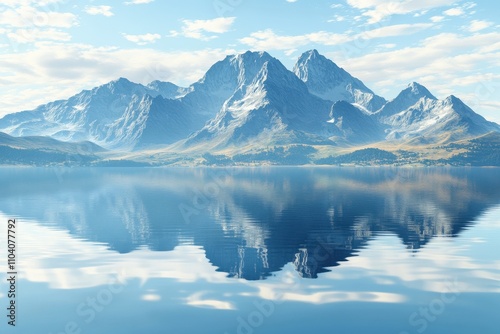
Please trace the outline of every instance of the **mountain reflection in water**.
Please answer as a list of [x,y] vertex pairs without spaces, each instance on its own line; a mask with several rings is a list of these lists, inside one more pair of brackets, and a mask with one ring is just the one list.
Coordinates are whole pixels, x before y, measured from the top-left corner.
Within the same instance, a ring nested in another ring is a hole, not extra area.
[[228,276],[254,280],[265,279],[291,262],[302,277],[314,278],[354,256],[376,235],[395,234],[410,252],[417,252],[436,236],[456,237],[487,209],[500,202],[500,173],[498,169],[394,168],[276,168],[115,169],[1,169],[0,181],[4,188],[0,196],[0,210],[6,214],[20,215],[67,231],[76,238],[106,244],[108,248],[120,253],[127,253],[142,247],[155,251],[170,251],[180,245],[202,246],[209,261]]

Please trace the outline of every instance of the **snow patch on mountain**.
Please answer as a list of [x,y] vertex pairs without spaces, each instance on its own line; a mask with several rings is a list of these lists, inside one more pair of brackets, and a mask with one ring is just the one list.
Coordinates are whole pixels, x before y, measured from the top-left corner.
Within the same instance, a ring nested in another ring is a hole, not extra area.
[[439,100],[423,86],[415,82],[411,83],[394,99],[388,102],[375,94],[360,81],[314,50],[301,54],[292,73],[280,61],[265,52],[249,52],[228,56],[214,64],[200,80],[185,88],[166,82],[154,81],[145,86],[121,78],[75,95],[66,100],[54,101],[32,110],[7,115],[0,120],[0,130],[14,136],[46,136],[65,141],[91,141],[109,149],[126,151],[173,145],[188,150],[194,149],[205,150],[261,146],[276,144],[315,144],[319,145],[368,143],[383,140],[409,140],[420,138],[427,142],[467,138],[500,129],[499,125],[487,121],[454,96]]
[[[383,123],[390,126],[386,138],[389,140],[406,140],[419,137],[425,142],[438,142],[443,140],[450,141],[468,138],[493,131],[500,131],[500,127],[496,123],[489,122],[479,115],[475,113],[459,99],[453,96],[449,96],[444,100],[437,100],[425,87],[413,83],[400,93],[396,99],[388,103],[392,103],[389,109],[383,108],[380,112],[390,116],[380,117]],[[408,107],[406,107],[417,99],[418,99],[414,104]],[[398,113],[398,108],[406,108],[399,111]]]
[[372,112],[376,111],[386,103],[385,99],[375,94],[358,79],[353,77],[343,69],[337,66],[334,62],[319,54],[317,50],[311,50],[301,55],[294,67],[293,71],[307,86],[311,93],[323,99],[335,102],[341,100],[361,105],[366,109]]
[[416,104],[419,100],[423,99],[433,101],[437,100],[437,98],[429,92],[429,90],[423,86],[415,82],[411,82],[405,89],[400,92],[396,98],[386,103],[377,113],[378,118],[382,120],[409,108]]

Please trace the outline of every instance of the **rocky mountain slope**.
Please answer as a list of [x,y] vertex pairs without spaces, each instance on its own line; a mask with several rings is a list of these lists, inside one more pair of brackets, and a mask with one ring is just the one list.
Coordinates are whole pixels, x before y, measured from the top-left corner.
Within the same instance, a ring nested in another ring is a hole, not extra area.
[[80,93],[65,100],[56,101],[40,106],[34,110],[10,114],[0,119],[0,131],[14,137],[39,136],[66,142],[88,141],[115,152],[140,152],[154,149],[164,152],[190,153],[256,151],[273,146],[299,145],[329,147],[344,147],[393,143],[419,145],[448,143],[481,136],[491,132],[500,132],[500,126],[485,119],[453,95],[439,101],[425,86],[412,82],[395,98],[389,101],[377,95],[359,80],[316,51],[312,50],[301,55],[292,71],[266,52],[250,52],[229,56],[213,65],[200,80],[185,88],[167,82],[155,81],[147,85],[138,84],[122,78]]

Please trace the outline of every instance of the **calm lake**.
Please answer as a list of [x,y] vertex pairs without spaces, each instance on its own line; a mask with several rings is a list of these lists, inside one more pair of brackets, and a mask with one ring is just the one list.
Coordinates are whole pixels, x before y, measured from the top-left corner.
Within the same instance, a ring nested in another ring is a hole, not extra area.
[[[1,333],[94,333],[228,333],[381,333],[385,334],[436,333],[500,333],[500,169],[447,168],[324,168],[263,167],[259,168],[123,168],[64,169],[50,168],[0,168],[1,269],[0,278]],[[7,228],[8,219],[16,219],[16,328],[8,325]]]

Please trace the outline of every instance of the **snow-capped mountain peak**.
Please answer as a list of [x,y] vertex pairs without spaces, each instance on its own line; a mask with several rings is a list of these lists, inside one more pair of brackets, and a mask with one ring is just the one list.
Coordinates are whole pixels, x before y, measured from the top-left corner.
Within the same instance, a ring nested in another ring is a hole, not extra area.
[[405,96],[411,95],[419,98],[424,97],[436,100],[436,97],[432,94],[430,92],[427,88],[420,84],[416,82],[411,82],[406,89],[401,92],[400,95],[407,95]]
[[295,65],[293,71],[307,86],[311,93],[323,99],[334,102],[340,100],[344,100],[351,103],[356,103],[372,112],[377,110],[384,105],[386,101],[381,97],[376,95],[359,80],[338,66],[332,61],[320,54],[315,50],[311,50],[302,54]]
[[180,87],[172,83],[156,80],[149,83],[146,87],[151,91],[150,95],[155,96],[160,95],[164,97],[164,98],[173,99],[182,97],[189,93],[189,89],[187,88]]
[[411,83],[393,100],[386,104],[377,115],[380,121],[390,126],[386,138],[391,140],[412,139],[416,138],[424,142],[435,142],[455,140],[494,131],[499,131],[500,127],[496,124],[488,121],[473,111],[459,99],[452,95],[443,100],[439,100],[423,86],[416,83]]
[[309,93],[305,84],[295,74],[290,71],[278,60],[265,53],[248,52],[228,59],[238,64],[239,74],[238,86],[235,92],[225,103],[215,118],[202,129],[187,140],[186,145],[203,145],[203,147],[221,148],[227,145],[244,142],[253,139],[256,143],[264,145],[273,142],[288,142],[299,133],[307,132],[315,134],[326,131],[329,106],[330,102],[324,101]]
[[379,110],[377,114],[380,119],[384,119],[391,116],[396,114],[413,106],[417,103],[422,99],[427,100],[437,100],[437,98],[425,87],[416,82],[411,82],[406,88],[399,93],[397,97],[392,100],[388,102]]
[[197,86],[204,85],[213,88],[216,86],[227,88],[229,90],[234,91],[239,86],[246,83],[254,78],[265,62],[274,59],[266,52],[254,52],[248,51],[242,54],[227,56],[225,59],[218,62],[211,67],[203,77],[196,83],[192,86]]
[[360,81],[315,50],[311,50],[300,55],[292,73],[277,59],[265,52],[248,52],[228,56],[214,64],[201,79],[184,89],[168,82],[154,81],[146,86],[121,78],[75,95],[66,100],[50,102],[33,110],[8,115],[0,119],[0,130],[14,136],[46,136],[65,141],[89,140],[106,148],[116,150],[133,150],[177,143],[176,147],[205,150],[285,144],[300,144],[367,143],[385,139],[417,138],[421,137],[430,138],[459,138],[500,130],[498,125],[487,121],[454,96],[439,100],[423,86],[415,82],[410,83],[396,98],[389,102],[375,94]]

